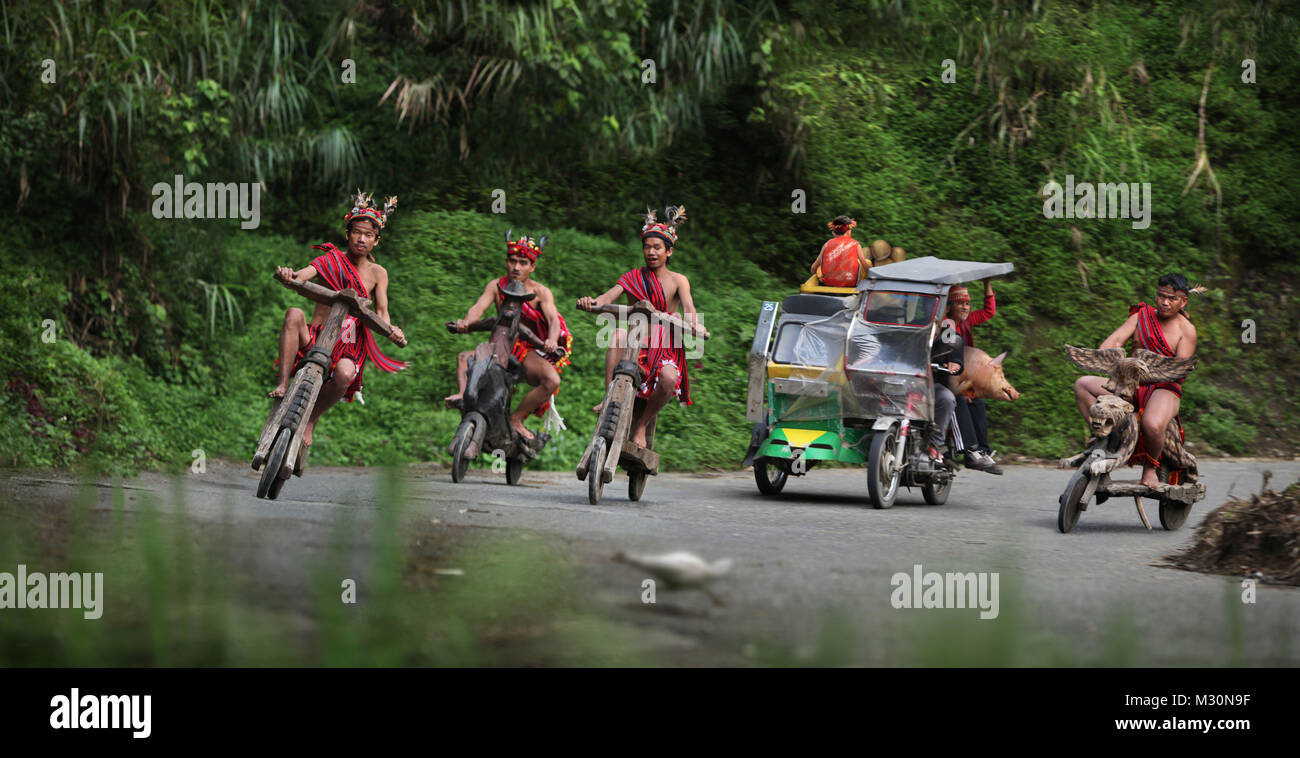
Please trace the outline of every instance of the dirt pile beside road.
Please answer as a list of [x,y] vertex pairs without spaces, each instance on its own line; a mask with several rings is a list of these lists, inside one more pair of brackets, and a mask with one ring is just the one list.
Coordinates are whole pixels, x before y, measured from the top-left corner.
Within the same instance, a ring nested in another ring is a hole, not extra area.
[[1181,551],[1165,558],[1170,566],[1198,572],[1249,577],[1268,583],[1300,586],[1300,482],[1294,483],[1281,493],[1267,489],[1267,473],[1260,493],[1249,500],[1234,499],[1211,512],[1197,529],[1194,543]]

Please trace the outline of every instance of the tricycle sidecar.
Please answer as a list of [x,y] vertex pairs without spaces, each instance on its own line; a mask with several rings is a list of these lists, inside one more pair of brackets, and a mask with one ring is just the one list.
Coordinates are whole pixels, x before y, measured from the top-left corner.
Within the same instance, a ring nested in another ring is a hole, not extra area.
[[927,503],[945,503],[955,470],[951,456],[941,464],[929,459],[927,442],[934,411],[930,350],[945,312],[949,285],[1009,273],[1013,264],[945,260],[927,256],[872,270],[851,295],[807,288],[779,303],[764,301],[750,352],[747,418],[754,425],[744,465],[753,465],[757,487],[764,495],[780,493],[790,475],[800,476],[823,460],[867,465],[869,499],[875,508],[891,508],[900,486],[919,486]]

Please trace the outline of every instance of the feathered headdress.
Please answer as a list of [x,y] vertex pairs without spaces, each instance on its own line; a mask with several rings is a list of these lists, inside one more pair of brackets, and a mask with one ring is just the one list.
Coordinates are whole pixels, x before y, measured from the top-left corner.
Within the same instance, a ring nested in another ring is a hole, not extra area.
[[837,234],[842,234],[847,231],[851,230],[856,227],[856,220],[850,217],[844,216],[840,216],[827,223],[827,227]]
[[351,209],[345,216],[345,228],[350,228],[352,221],[358,218],[365,218],[371,220],[381,232],[392,211],[397,207],[398,201],[396,196],[390,196],[381,208],[375,203],[370,193],[363,193],[358,189],[352,199],[353,205]]
[[535,263],[537,258],[542,252],[548,241],[548,235],[543,235],[536,240],[530,235],[525,235],[516,240],[512,240],[512,229],[506,229],[505,238],[507,249],[507,255],[520,255],[528,258],[531,262]]
[[645,222],[641,234],[642,239],[653,236],[664,240],[668,247],[673,247],[677,240],[677,228],[686,218],[686,212],[683,206],[667,206],[664,211],[666,222],[657,222],[655,210],[648,208],[643,216]]

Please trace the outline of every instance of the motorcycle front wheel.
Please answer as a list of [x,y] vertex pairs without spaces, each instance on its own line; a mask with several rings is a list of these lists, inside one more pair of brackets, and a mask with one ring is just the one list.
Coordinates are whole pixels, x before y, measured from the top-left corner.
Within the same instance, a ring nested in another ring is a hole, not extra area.
[[873,436],[868,457],[868,474],[869,494],[872,506],[877,509],[886,509],[892,507],[896,499],[901,477],[901,462],[895,460],[898,431],[896,427],[886,432],[879,432]]

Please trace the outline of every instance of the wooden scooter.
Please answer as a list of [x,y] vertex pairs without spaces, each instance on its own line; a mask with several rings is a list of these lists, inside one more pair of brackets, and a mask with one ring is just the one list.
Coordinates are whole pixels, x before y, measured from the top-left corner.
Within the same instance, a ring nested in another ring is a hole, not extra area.
[[[523,374],[521,363],[510,351],[518,338],[540,350],[544,348],[544,343],[530,328],[519,322],[523,304],[535,298],[520,281],[511,281],[505,287],[497,286],[502,298],[496,316],[481,319],[467,326],[467,332],[492,330],[489,341],[479,344],[469,359],[465,391],[457,406],[462,411],[462,420],[449,448],[452,459],[451,475],[453,482],[460,483],[469,463],[485,451],[499,451],[505,459],[507,484],[514,485],[519,482],[524,464],[537,456],[551,438],[548,434],[538,431],[530,441],[511,428],[508,420],[515,386]],[[558,346],[553,356],[560,358],[567,354],[565,348]],[[456,333],[455,322],[446,322],[447,330]]]
[[316,302],[331,306],[330,310],[315,342],[304,358],[284,396],[276,399],[262,431],[252,463],[253,471],[262,470],[256,494],[258,498],[276,499],[287,479],[292,475],[301,476],[307,460],[307,448],[302,445],[303,431],[316,403],[330,367],[332,354],[346,316],[352,315],[373,332],[388,338],[403,348],[408,342],[393,337],[391,327],[383,322],[371,308],[372,300],[361,296],[352,288],[335,291],[314,283],[283,279],[277,271],[275,278],[300,294]]
[[[1133,497],[1139,517],[1147,531],[1153,528],[1143,507],[1142,498],[1158,501],[1160,523],[1167,530],[1177,529],[1184,523],[1193,505],[1206,497],[1206,486],[1198,480],[1196,458],[1184,448],[1174,420],[1166,427],[1163,458],[1168,460],[1157,472],[1160,483],[1153,487],[1137,481],[1111,481],[1111,473],[1127,464],[1138,445],[1140,424],[1133,400],[1138,383],[1182,380],[1196,367],[1196,358],[1177,358],[1139,349],[1129,358],[1122,349],[1089,350],[1066,345],[1066,352],[1071,361],[1082,368],[1108,372],[1107,393],[1100,395],[1089,409],[1089,426],[1092,435],[1084,452],[1057,462],[1061,469],[1076,468],[1058,500],[1058,530],[1063,533],[1071,532],[1093,496],[1099,505],[1112,497]],[[1169,482],[1174,469],[1181,473],[1178,483]]]
[[629,479],[628,500],[638,501],[643,493],[647,477],[658,474],[659,454],[654,450],[657,418],[651,421],[646,430],[647,446],[641,447],[631,440],[632,421],[644,411],[645,401],[636,397],[636,388],[644,381],[636,357],[641,346],[653,325],[661,324],[708,338],[675,315],[657,310],[649,301],[641,300],[630,306],[610,304],[591,308],[592,313],[613,315],[622,320],[645,321],[631,326],[627,341],[608,387],[601,413],[591,440],[575,471],[578,480],[587,480],[589,503],[598,504],[605,484],[612,481],[615,469],[620,466],[627,471]]

